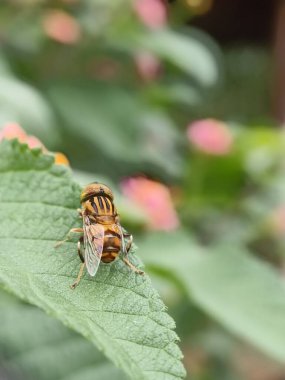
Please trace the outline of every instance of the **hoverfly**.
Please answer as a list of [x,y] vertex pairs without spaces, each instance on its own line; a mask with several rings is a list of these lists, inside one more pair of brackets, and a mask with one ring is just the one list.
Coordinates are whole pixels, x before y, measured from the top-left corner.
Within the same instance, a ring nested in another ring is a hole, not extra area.
[[[121,252],[123,260],[133,271],[139,274],[144,274],[144,272],[135,267],[128,259],[128,254],[132,245],[132,235],[123,231],[116,208],[113,202],[114,197],[110,188],[103,184],[95,182],[86,186],[83,190],[80,197],[81,209],[78,209],[79,214],[83,221],[83,228],[72,228],[64,241],[58,243],[57,246],[68,240],[71,233],[82,233],[83,235],[79,238],[78,245],[78,254],[82,262],[76,281],[71,286],[72,290],[76,288],[80,281],[85,267],[90,275],[94,277],[98,269],[100,262],[109,263],[113,262]],[[81,247],[83,242],[83,254]]]

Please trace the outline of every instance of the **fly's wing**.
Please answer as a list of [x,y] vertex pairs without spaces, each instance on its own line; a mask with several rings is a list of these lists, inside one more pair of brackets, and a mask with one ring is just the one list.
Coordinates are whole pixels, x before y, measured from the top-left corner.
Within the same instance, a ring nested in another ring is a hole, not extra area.
[[84,224],[84,254],[85,262],[88,272],[91,276],[95,276],[99,266],[101,259],[103,249],[104,241],[104,227],[99,224]]
[[126,246],[124,238],[124,235],[121,225],[118,224],[117,226],[118,226],[120,232],[121,238],[121,251],[123,255],[126,255],[127,253]]
[[[131,244],[128,243],[126,244],[125,237],[128,236],[131,238],[130,243],[132,240],[132,236],[127,233],[124,233],[122,226],[121,226],[118,222],[117,227],[121,236],[121,252],[123,256],[127,256],[128,252],[130,248]],[[127,245],[128,244],[128,247]]]

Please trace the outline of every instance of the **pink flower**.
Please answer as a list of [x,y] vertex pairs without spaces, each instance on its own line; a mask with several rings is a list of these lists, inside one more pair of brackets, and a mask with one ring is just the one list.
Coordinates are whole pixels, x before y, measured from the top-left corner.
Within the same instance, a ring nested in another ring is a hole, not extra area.
[[57,152],[53,153],[49,152],[42,142],[36,137],[31,135],[27,134],[20,125],[15,122],[9,122],[4,125],[2,129],[0,129],[0,142],[5,139],[9,140],[14,139],[18,139],[22,143],[24,143],[28,145],[30,149],[39,148],[41,149],[43,153],[51,154],[54,156],[55,164],[64,165],[69,165],[69,161],[63,153]]
[[14,122],[10,122],[6,124],[5,124],[1,130],[0,131],[0,141],[4,139],[8,139],[9,140],[13,139],[17,139],[22,143],[26,143],[31,149],[36,148],[40,148],[45,152],[47,152],[47,150],[40,140],[34,136],[27,135],[26,133],[20,125]]
[[166,7],[163,0],[135,0],[134,5],[134,9],[137,15],[143,24],[150,28],[154,29],[163,27],[167,21],[167,12]]
[[132,178],[128,178],[122,181],[121,186],[124,195],[133,201],[145,211],[149,218],[148,228],[154,230],[163,230],[168,231],[176,229],[179,225],[179,221],[175,210],[172,201],[169,189],[164,185],[158,182],[153,181],[143,177],[134,177]]
[[202,119],[194,122],[188,126],[187,131],[188,138],[193,145],[202,152],[213,155],[224,155],[228,154],[231,150],[233,142],[233,138],[231,133],[226,124],[220,121],[212,119]]
[[65,44],[74,44],[79,40],[80,36],[80,28],[78,23],[75,18],[70,15],[66,12],[59,10],[51,10],[46,12],[43,21],[43,28],[47,36],[56,41]]
[[13,139],[17,138],[22,143],[26,141],[27,135],[24,130],[20,127],[20,125],[14,122],[10,122],[6,124],[5,124],[1,130],[0,131],[0,141],[2,141],[4,139]]
[[136,64],[137,70],[141,78],[145,80],[146,81],[151,81],[157,78],[161,69],[161,64],[158,58],[154,55],[146,51],[144,52],[137,53],[134,59]]
[[47,150],[43,144],[37,137],[33,136],[27,136],[26,141],[25,141],[29,147],[30,148],[32,149],[36,148],[40,148],[45,152],[47,152]]

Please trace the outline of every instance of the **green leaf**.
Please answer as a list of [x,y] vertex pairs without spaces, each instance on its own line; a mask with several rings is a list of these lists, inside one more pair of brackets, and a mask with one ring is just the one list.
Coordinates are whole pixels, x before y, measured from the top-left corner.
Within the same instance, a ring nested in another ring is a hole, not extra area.
[[[173,330],[175,322],[165,313],[165,307],[157,293],[153,288],[147,275],[141,277],[132,271],[119,259],[111,264],[101,264],[96,278],[91,278],[86,274],[79,287],[73,292],[69,287],[78,273],[80,261],[76,252],[76,242],[66,243],[58,249],[54,248],[56,241],[63,239],[69,229],[80,225],[76,209],[79,205],[80,187],[72,180],[69,170],[62,166],[54,166],[52,157],[43,154],[38,150],[30,150],[16,141],[4,141],[0,146],[0,228],[1,232],[0,245],[0,283],[19,297],[41,308],[92,341],[104,354],[133,379],[162,379],[166,380],[183,378],[185,371],[180,361],[182,356],[176,344],[177,336]],[[137,260],[134,254],[131,259],[137,265]]]
[[217,63],[212,51],[196,38],[197,37],[197,33],[193,36],[189,35],[187,36],[180,33],[173,32],[165,29],[154,32],[146,32],[133,37],[134,39],[132,48],[136,48],[145,49],[154,53],[175,65],[188,74],[203,86],[212,86],[218,82],[220,74]]
[[[214,248],[208,252],[200,247],[183,232],[173,234],[154,235],[139,243],[142,255],[147,265],[155,271],[165,269],[182,285],[192,300],[206,312],[232,332],[245,339],[275,359],[285,364],[285,281],[269,266],[252,257],[243,250],[229,245],[218,248]],[[153,255],[152,251],[163,252],[163,255]]]
[[[123,372],[116,368],[89,342],[78,334],[75,333],[65,327],[57,320],[48,316],[38,309],[25,304],[18,303],[12,298],[10,302],[7,302],[7,297],[4,292],[0,294],[1,311],[0,318],[0,373],[2,368],[9,378],[23,378],[33,380],[59,380],[68,379],[85,380],[89,379],[96,380],[124,380],[126,377]],[[4,295],[5,305],[2,301]],[[21,376],[13,376],[21,373]]]
[[0,79],[1,83],[0,90],[0,122],[1,124],[12,121],[17,122],[26,129],[29,133],[37,135],[45,144],[50,145],[55,144],[58,139],[58,134],[56,129],[54,116],[50,108],[37,90],[26,83],[12,77],[8,77],[5,75],[1,75]]
[[[72,132],[77,137],[85,139],[91,146],[89,158],[101,152],[112,160],[110,166],[120,160],[129,164],[143,165],[149,168],[149,163],[154,164],[171,174],[179,172],[181,165],[180,155],[177,148],[180,139],[170,119],[162,113],[149,107],[126,90],[105,84],[95,82],[91,84],[57,84],[50,86],[49,95],[56,109],[68,127],[66,134]],[[95,171],[99,172],[101,168],[99,163]],[[168,160],[164,161],[167,155]]]
[[0,75],[4,77],[8,77],[12,75],[12,73],[8,63],[6,60],[4,55],[2,51],[0,49]]

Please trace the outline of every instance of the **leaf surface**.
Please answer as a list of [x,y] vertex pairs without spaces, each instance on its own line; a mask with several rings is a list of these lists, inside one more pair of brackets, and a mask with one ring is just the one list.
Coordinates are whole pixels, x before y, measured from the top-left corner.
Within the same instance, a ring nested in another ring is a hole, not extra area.
[[0,303],[1,307],[0,322],[0,339],[1,343],[0,352],[0,375],[3,370],[8,379],[21,378],[32,380],[65,380],[69,379],[86,380],[90,379],[95,380],[125,380],[126,377],[122,371],[116,368],[88,341],[78,334],[65,327],[57,320],[48,316],[37,308],[19,302],[10,297],[10,303],[4,292],[0,292]]
[[145,32],[135,35],[130,35],[123,40],[117,40],[117,43],[123,47],[127,48],[131,51],[139,47],[153,53],[157,56],[171,63],[187,74],[203,87],[209,87],[215,85],[219,79],[220,74],[217,60],[215,56],[216,51],[209,48],[213,43],[212,41],[207,39],[207,45],[201,40],[200,33],[192,30],[190,35],[175,32],[165,29]]
[[[43,309],[93,342],[111,360],[128,374],[133,380],[154,379],[170,380],[183,378],[185,371],[181,363],[181,353],[176,343],[177,337],[173,330],[175,324],[165,311],[165,307],[147,276],[140,276],[134,273],[120,260],[107,265],[101,264],[95,278],[90,278],[86,273],[79,287],[73,292],[69,287],[77,275],[80,263],[76,250],[76,241],[66,243],[58,249],[54,248],[56,241],[62,240],[71,228],[81,226],[76,209],[79,205],[80,187],[72,180],[70,172],[65,167],[54,165],[52,157],[43,154],[38,150],[31,150],[15,141],[4,141],[0,147],[0,283],[17,296]],[[137,264],[135,254],[132,259]]]
[[[154,270],[163,270],[169,273],[170,278],[174,276],[176,281],[183,286],[189,297],[208,314],[217,320],[230,331],[243,338],[280,362],[285,363],[285,282],[273,268],[252,257],[242,248],[228,245],[214,248],[208,251],[203,249],[183,232],[158,235],[151,236],[144,241],[139,242],[141,254],[147,265]],[[153,249],[158,255],[152,254]]]
[[[102,166],[98,152],[102,152],[105,157],[111,159],[110,164],[114,166],[118,160],[139,166],[144,165],[149,168],[149,163],[173,175],[180,172],[181,160],[178,147],[181,143],[180,138],[171,119],[163,113],[138,100],[134,94],[127,91],[123,88],[119,88],[97,82],[87,84],[81,83],[68,84],[56,83],[49,86],[49,96],[63,121],[68,127],[65,132],[68,136],[71,130],[78,140],[84,138],[91,146],[88,156],[94,158],[97,172]],[[170,158],[165,163],[165,154]],[[85,148],[88,149],[88,143]]]

